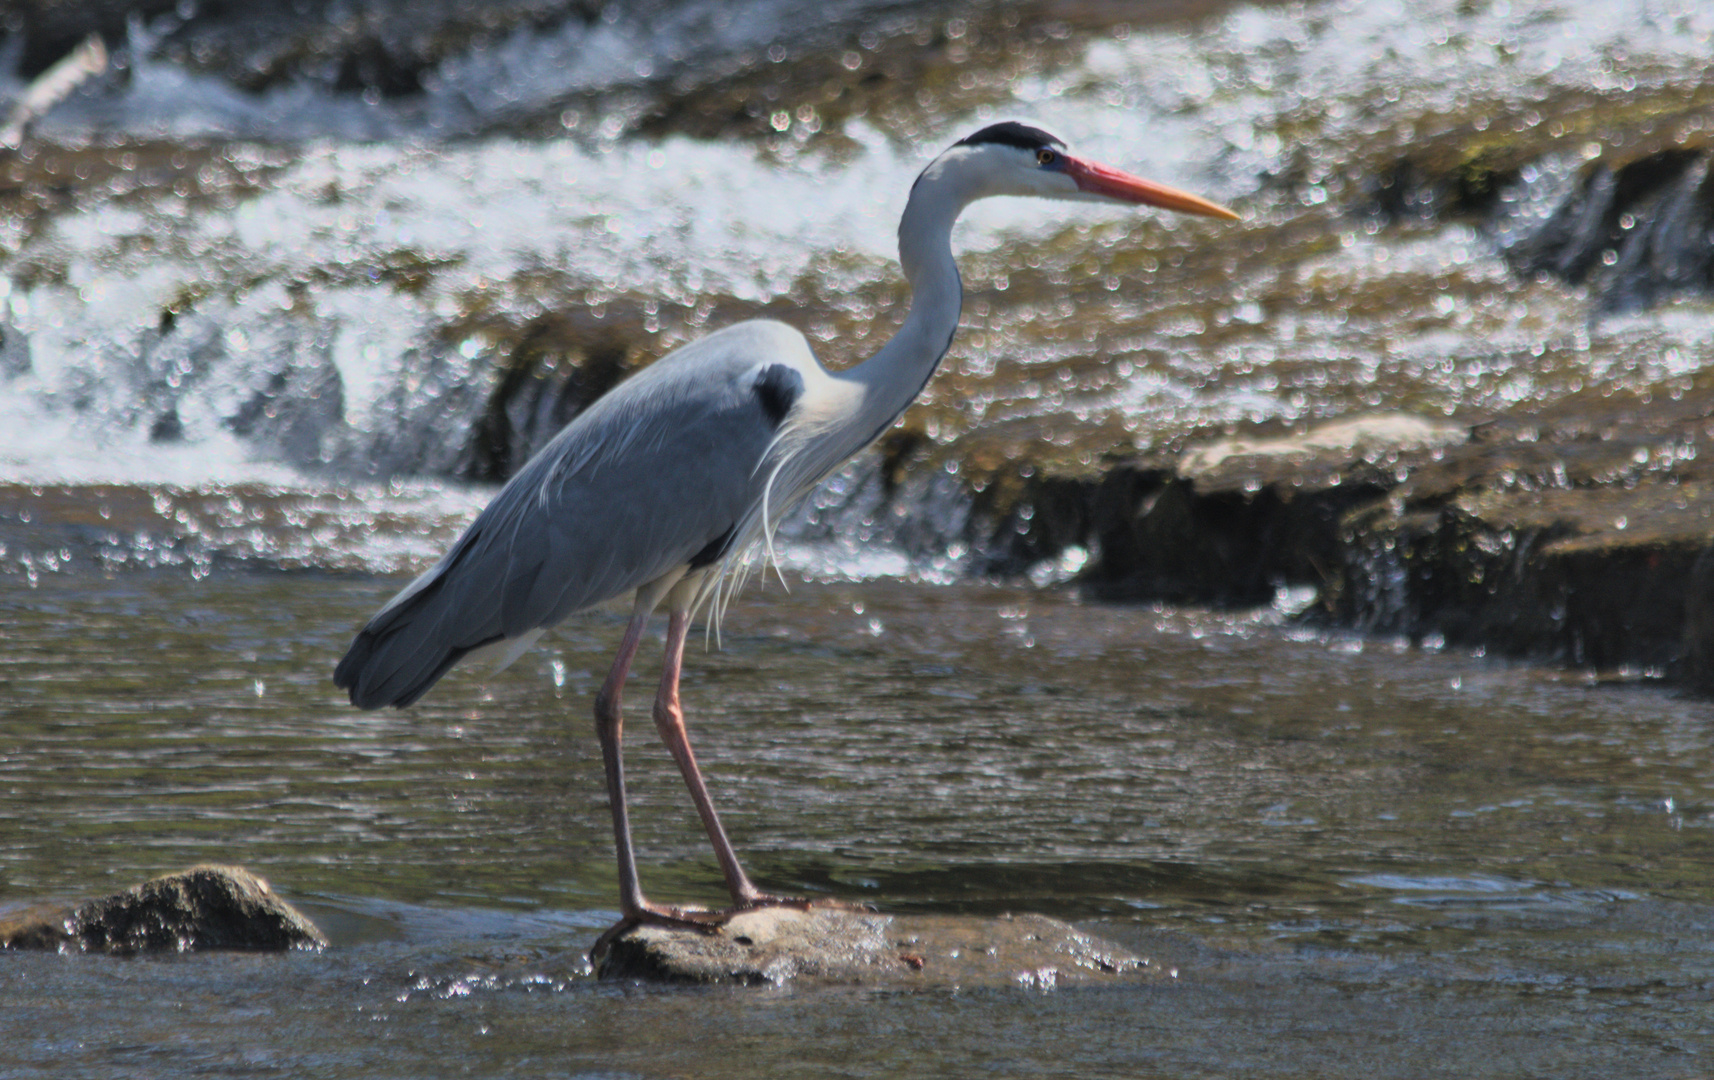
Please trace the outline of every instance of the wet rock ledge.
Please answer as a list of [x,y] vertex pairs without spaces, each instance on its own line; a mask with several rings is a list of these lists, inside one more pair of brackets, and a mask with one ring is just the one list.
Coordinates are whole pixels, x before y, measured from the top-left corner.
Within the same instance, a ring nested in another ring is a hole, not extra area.
[[1003,573],[1082,548],[1089,554],[1077,583],[1103,600],[1258,605],[1289,596],[1292,615],[1322,625],[1568,664],[1615,678],[1661,678],[1703,693],[1714,693],[1714,382],[1696,378],[1689,387],[1575,396],[1547,409],[1458,424],[1399,414],[1361,416],[1310,428],[1192,445],[1180,452],[1116,459],[1097,469],[1034,468],[1031,478],[971,516],[969,542]]
[[0,916],[0,948],[93,952],[125,955],[215,949],[266,951],[326,948],[327,940],[313,923],[273,892],[265,880],[238,866],[201,865],[148,881],[119,893],[72,906],[42,905]]
[[638,927],[615,940],[597,965],[600,977],[684,983],[757,985],[802,982],[921,987],[1019,986],[1036,989],[1170,978],[1157,964],[1051,918],[1035,914],[984,918],[956,916],[894,916],[832,908],[764,908],[739,914],[713,933],[655,926]]

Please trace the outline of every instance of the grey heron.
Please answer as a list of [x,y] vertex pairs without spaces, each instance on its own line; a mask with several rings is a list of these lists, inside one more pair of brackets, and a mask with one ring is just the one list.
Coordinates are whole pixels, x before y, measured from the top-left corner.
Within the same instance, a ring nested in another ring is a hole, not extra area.
[[[643,921],[707,927],[746,907],[785,902],[752,885],[725,835],[687,738],[679,695],[683,651],[692,614],[706,608],[716,619],[735,570],[758,545],[769,545],[779,516],[892,425],[924,388],[951,344],[961,314],[962,284],[951,250],[950,231],[965,206],[980,198],[1011,195],[1143,205],[1227,219],[1238,216],[1214,202],[1074,156],[1061,140],[1039,129],[1011,121],[984,127],[935,158],[914,181],[899,227],[899,257],[913,294],[907,316],[894,337],[873,358],[834,372],[819,364],[802,333],[776,321],[752,320],[719,331],[662,357],[584,409],[509,481],[438,563],[397,594],[362,628],[333,674],[358,707],[410,706],[461,658],[479,649],[515,656],[569,614],[635,591],[632,614],[594,707],[615,833],[622,919],[612,932]],[[641,890],[630,833],[621,752],[621,692],[651,617],[664,603],[667,613],[665,659],[652,713],[661,737],[682,772],[735,906],[716,912],[655,904]]]

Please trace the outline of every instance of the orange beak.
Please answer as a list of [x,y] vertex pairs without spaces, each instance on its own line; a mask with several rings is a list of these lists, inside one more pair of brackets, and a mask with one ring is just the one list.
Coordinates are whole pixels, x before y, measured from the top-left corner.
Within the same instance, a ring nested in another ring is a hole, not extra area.
[[1064,171],[1074,180],[1080,190],[1112,199],[1186,213],[1238,221],[1239,215],[1226,207],[1187,192],[1147,180],[1107,166],[1068,155],[1062,155]]

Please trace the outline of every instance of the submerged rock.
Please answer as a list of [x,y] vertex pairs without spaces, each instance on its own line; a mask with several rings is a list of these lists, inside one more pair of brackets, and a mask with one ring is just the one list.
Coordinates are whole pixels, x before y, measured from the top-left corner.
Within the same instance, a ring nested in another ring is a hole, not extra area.
[[1062,922],[1038,914],[992,918],[953,916],[895,916],[826,908],[803,910],[769,907],[738,914],[713,932],[642,925],[615,939],[597,966],[600,977],[686,983],[778,984],[795,981],[898,986],[1021,986],[1038,989],[1162,978],[1160,966]]
[[273,951],[324,948],[328,942],[320,930],[294,907],[276,895],[265,880],[238,866],[201,865],[145,882],[116,894],[66,908],[47,904],[0,919],[0,948],[43,949],[124,954],[222,949]]

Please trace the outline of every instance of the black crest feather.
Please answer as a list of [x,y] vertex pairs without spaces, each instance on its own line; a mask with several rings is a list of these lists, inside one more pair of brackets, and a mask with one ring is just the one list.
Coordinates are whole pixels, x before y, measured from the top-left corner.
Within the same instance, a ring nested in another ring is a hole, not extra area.
[[1029,151],[1033,151],[1047,147],[1064,147],[1064,142],[1046,131],[1014,121],[1006,121],[988,126],[959,141],[958,145],[972,146],[993,143],[1010,146]]

